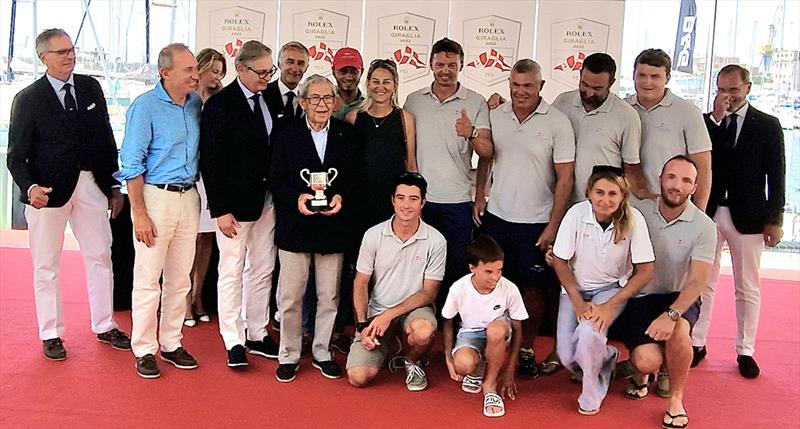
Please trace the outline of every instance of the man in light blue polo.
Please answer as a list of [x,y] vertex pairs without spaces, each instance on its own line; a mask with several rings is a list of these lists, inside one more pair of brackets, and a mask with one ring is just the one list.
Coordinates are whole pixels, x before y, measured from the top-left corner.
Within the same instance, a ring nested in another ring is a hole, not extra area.
[[[126,131],[121,151],[122,170],[114,175],[119,180],[126,180],[130,197],[135,238],[134,280],[132,302],[132,346],[138,374],[147,379],[161,376],[155,358],[160,345],[162,359],[182,369],[197,368],[196,360],[181,346],[181,331],[185,310],[185,298],[190,288],[190,273],[193,263],[199,219],[199,197],[194,186],[198,176],[198,153],[201,100],[195,91],[199,77],[195,57],[186,45],[170,44],[160,51],[158,61],[160,80],[156,87],[137,98],[128,110]],[[163,272],[163,285],[158,282]]]

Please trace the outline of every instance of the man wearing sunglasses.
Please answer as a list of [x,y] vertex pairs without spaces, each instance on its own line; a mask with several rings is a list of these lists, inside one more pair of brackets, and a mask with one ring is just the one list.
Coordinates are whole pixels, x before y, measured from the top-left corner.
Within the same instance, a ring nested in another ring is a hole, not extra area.
[[[210,212],[217,224],[216,239],[220,250],[218,292],[219,328],[228,354],[227,365],[233,368],[248,365],[245,352],[273,359],[277,358],[278,345],[267,334],[270,294],[276,254],[274,243],[275,213],[271,194],[267,191],[270,148],[269,134],[274,124],[262,93],[275,71],[270,48],[252,39],[240,48],[235,60],[237,79],[208,100],[203,110],[200,145],[202,173],[206,187]],[[247,280],[243,282],[244,265],[250,266],[246,272]]]

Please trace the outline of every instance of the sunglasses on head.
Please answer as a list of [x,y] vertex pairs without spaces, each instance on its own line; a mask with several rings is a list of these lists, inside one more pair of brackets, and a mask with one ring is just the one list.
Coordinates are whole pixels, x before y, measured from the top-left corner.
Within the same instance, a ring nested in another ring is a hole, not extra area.
[[395,70],[397,66],[393,59],[374,59],[370,64],[370,66],[382,66],[389,67]]
[[624,171],[622,168],[606,165],[595,165],[592,170],[592,174],[603,173],[610,173],[616,176],[620,177],[624,177]]

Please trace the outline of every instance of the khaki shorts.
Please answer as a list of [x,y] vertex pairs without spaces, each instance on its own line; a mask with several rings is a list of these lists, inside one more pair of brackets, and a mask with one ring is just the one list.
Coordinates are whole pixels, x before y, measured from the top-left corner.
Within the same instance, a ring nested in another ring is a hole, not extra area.
[[360,333],[356,333],[354,340],[347,358],[346,368],[349,369],[353,367],[368,367],[381,368],[387,356],[390,351],[396,351],[397,341],[395,338],[402,338],[398,335],[404,335],[406,327],[414,320],[421,319],[430,322],[435,330],[437,326],[435,314],[432,306],[426,306],[415,309],[403,316],[395,318],[391,323],[379,346],[371,350],[366,350],[361,341]]

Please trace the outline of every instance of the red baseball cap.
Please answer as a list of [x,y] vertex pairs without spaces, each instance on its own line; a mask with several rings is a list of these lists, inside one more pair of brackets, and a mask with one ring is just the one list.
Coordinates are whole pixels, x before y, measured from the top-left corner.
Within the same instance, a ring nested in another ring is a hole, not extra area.
[[348,47],[343,47],[337,51],[333,59],[333,70],[339,70],[345,67],[353,67],[363,71],[363,60],[358,50]]

